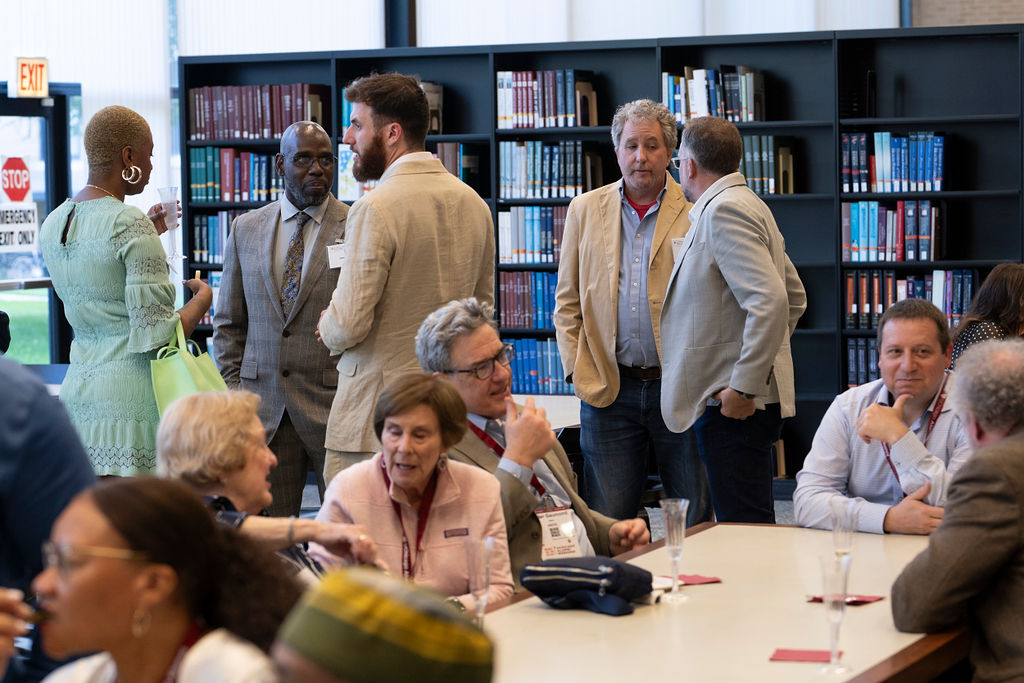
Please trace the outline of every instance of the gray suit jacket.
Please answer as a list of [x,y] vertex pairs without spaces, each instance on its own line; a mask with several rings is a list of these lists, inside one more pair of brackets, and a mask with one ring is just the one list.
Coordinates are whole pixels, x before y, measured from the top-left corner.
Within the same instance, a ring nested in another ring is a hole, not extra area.
[[275,227],[279,220],[280,204],[276,202],[238,217],[234,222],[226,243],[223,276],[214,318],[213,356],[229,388],[247,389],[261,396],[260,416],[270,441],[286,409],[306,448],[313,452],[323,450],[328,415],[337,384],[337,371],[327,349],[317,341],[314,333],[321,311],[327,307],[337,279],[337,271],[328,268],[327,246],[343,241],[348,207],[331,196],[294,305],[287,321],[283,316],[278,288],[271,271]]
[[446,170],[437,159],[409,159],[388,167],[379,185],[353,205],[348,223],[344,263],[328,310],[319,327],[325,344],[338,358],[338,390],[331,409],[326,442],[327,449],[350,452],[373,452],[380,448],[371,423],[374,408],[382,387],[389,378],[399,373],[421,371],[414,350],[414,338],[425,317],[450,300],[473,296],[493,304],[494,288],[494,235],[490,209],[476,193]]
[[892,610],[896,627],[902,631],[921,632],[945,631],[960,623],[969,623],[973,628],[971,660],[975,667],[975,680],[1019,680],[1024,677],[1024,533],[1024,430],[1019,430],[1001,442],[979,449],[956,474],[950,488],[942,524],[930,535],[928,546],[901,573],[892,587]]
[[719,179],[698,199],[691,212],[691,224],[671,276],[661,318],[662,358],[662,411],[668,428],[679,433],[693,425],[703,412],[708,398],[727,387],[757,396],[758,407],[779,401],[783,418],[795,414],[793,367],[789,338],[806,306],[806,293],[786,252],[784,240],[768,207],[746,186],[744,176],[737,172]]
[[[448,451],[448,455],[454,460],[478,466],[494,474],[500,482],[503,511],[508,533],[508,543],[513,577],[517,591],[523,590],[518,576],[524,565],[541,561],[542,535],[540,522],[535,512],[539,500],[517,477],[497,467],[501,459],[479,438],[468,429],[463,439]],[[556,442],[555,447],[543,457],[558,481],[569,494],[573,509],[583,522],[592,545],[598,554],[610,555],[609,529],[617,520],[589,509],[577,492],[576,477],[561,445]]]

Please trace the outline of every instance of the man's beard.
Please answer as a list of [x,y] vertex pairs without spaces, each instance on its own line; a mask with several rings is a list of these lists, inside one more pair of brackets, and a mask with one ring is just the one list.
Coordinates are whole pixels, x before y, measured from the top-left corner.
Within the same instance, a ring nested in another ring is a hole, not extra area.
[[355,179],[360,182],[371,180],[378,180],[385,172],[387,165],[386,153],[382,135],[376,135],[371,144],[366,150],[360,150],[352,168],[352,172]]

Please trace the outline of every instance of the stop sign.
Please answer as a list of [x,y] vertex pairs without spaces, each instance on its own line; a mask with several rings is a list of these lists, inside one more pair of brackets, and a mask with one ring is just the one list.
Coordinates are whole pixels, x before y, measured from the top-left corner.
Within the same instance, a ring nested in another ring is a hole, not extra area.
[[23,202],[30,191],[30,173],[23,159],[19,157],[10,157],[5,160],[0,170],[0,186],[11,202]]

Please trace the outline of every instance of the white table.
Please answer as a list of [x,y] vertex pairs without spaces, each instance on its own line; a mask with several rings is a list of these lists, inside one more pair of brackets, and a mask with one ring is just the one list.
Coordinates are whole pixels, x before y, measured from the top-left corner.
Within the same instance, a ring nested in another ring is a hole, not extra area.
[[[632,616],[612,617],[583,610],[554,610],[532,596],[497,610],[486,617],[486,629],[496,643],[496,683],[586,682],[617,681],[652,683],[670,681],[821,681],[814,663],[769,662],[775,648],[829,649],[829,638],[823,605],[805,601],[808,595],[823,592],[818,556],[831,551],[831,532],[790,527],[716,524],[687,538],[680,573],[721,577],[722,583],[683,587],[691,599],[680,605],[638,606]],[[883,680],[900,673],[927,678],[966,655],[968,635],[964,632],[934,636],[899,633],[893,625],[889,595],[893,578],[928,543],[925,537],[856,534],[848,592],[886,596],[883,601],[847,608],[839,637],[844,662],[860,680]],[[667,553],[659,547],[629,560],[659,576],[670,572]]]

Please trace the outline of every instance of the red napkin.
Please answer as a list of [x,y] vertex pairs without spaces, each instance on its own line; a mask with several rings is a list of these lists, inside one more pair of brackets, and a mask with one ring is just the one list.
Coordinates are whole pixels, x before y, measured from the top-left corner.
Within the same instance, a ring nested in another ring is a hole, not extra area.
[[[855,606],[867,604],[879,601],[884,599],[884,596],[862,595],[857,595],[849,594],[846,598],[846,605],[851,606]],[[815,595],[811,596],[808,596],[808,602],[814,602],[818,603],[823,602],[823,596],[819,595]]]
[[[830,660],[830,651],[824,650],[788,649],[779,648],[770,656],[770,661],[808,662],[823,663],[828,663]],[[843,652],[840,651],[840,657]]]
[[[711,577],[699,575],[692,575],[680,574],[678,576],[678,580],[685,585],[694,585],[714,583],[720,583],[721,579],[718,577]],[[663,575],[664,578],[672,579],[670,575]]]

